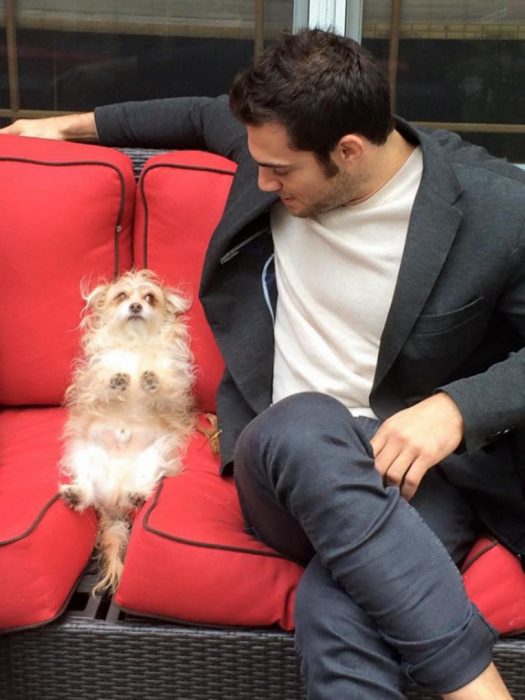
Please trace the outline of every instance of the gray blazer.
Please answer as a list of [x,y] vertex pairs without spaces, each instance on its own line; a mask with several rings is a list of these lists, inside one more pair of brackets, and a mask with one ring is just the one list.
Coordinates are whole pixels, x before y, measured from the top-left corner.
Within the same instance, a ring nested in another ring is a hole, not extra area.
[[[452,479],[477,494],[484,520],[516,551],[525,552],[525,505],[517,478],[519,471],[525,484],[525,455],[519,446],[525,424],[525,172],[444,131],[427,132],[414,129],[400,118],[395,125],[407,140],[421,145],[424,166],[422,179],[413,208],[398,280],[380,346],[378,364],[370,399],[372,410],[383,419],[440,389],[446,391],[458,404],[466,424],[461,463],[453,469]],[[239,165],[222,219],[209,244],[199,294],[227,367],[218,395],[218,415],[222,433],[221,449],[224,469],[231,463],[234,444],[241,429],[271,402],[273,359],[273,326],[260,279],[273,250],[268,211],[278,197],[257,190],[257,168],[248,153],[245,129],[232,117],[226,97],[216,98],[178,98],[97,108],[96,123],[101,144],[173,148],[201,148],[229,157]],[[506,529],[500,526],[502,506],[513,521]],[[500,490],[514,502],[498,500]]]

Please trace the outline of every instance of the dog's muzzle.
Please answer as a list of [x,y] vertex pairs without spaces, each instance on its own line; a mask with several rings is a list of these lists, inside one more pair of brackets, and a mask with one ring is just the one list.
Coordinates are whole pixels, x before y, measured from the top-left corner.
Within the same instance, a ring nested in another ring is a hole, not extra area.
[[144,320],[142,314],[143,308],[142,304],[134,302],[134,303],[130,304],[129,309],[129,313],[128,317],[130,320],[139,319]]

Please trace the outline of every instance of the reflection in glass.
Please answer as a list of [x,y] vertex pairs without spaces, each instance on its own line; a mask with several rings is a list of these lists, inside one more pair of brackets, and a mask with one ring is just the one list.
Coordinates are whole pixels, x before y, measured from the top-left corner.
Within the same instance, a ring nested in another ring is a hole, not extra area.
[[17,0],[17,30],[20,101],[22,109],[70,111],[89,109],[98,104],[124,100],[195,94],[216,95],[227,91],[235,73],[252,60],[257,33],[263,39],[272,40],[285,28],[291,28],[294,1],[198,0],[194,2],[166,0],[129,0],[125,3],[115,0],[83,0],[73,3],[68,0]]

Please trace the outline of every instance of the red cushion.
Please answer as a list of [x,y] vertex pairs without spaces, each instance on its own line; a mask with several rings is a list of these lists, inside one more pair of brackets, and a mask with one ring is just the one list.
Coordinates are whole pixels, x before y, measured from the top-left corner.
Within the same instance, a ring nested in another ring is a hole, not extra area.
[[518,559],[501,545],[487,538],[480,538],[465,561],[462,569],[465,586],[470,599],[474,602],[489,622],[501,633],[525,633],[525,574]]
[[[78,348],[77,328],[83,303],[80,296],[80,280],[96,280],[101,276],[112,277],[117,262],[121,270],[131,265],[131,228],[135,185],[130,160],[119,152],[104,147],[0,135],[0,234],[2,241],[0,268],[3,308],[9,311],[0,316],[0,405],[59,404],[70,375],[71,361]],[[119,252],[119,261],[115,260],[115,250]]]
[[192,346],[197,368],[196,394],[199,407],[205,411],[214,412],[217,386],[223,371],[223,362],[198,298],[199,283],[207,244],[222,215],[236,165],[222,157],[204,152],[182,151],[153,157],[146,163],[139,185],[134,234],[135,265],[149,267],[168,283],[178,286],[193,297],[193,304],[188,316],[192,339]]
[[95,541],[96,519],[92,510],[79,515],[67,508],[57,497],[58,472],[57,467],[61,448],[59,438],[64,423],[64,410],[57,408],[0,411],[0,491],[2,495],[0,513],[0,629],[5,630],[31,626],[52,620],[61,612],[88,561]]
[[117,604],[136,613],[198,623],[234,626],[264,626],[276,624],[287,630],[293,629],[293,610],[296,586],[302,572],[300,566],[279,556],[275,552],[246,533],[233,481],[218,475],[218,464],[202,434],[196,433],[190,444],[183,473],[164,480],[154,496],[135,520],[128,550],[122,581],[116,597]]

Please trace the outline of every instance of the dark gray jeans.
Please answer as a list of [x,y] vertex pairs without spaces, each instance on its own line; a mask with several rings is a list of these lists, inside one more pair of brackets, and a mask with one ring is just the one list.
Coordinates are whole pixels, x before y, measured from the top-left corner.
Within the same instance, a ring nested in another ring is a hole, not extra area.
[[496,634],[467,599],[460,574],[451,557],[458,561],[465,555],[477,534],[478,523],[468,504],[435,468],[428,474],[411,503],[401,498],[397,487],[385,487],[375,466],[369,440],[379,424],[371,419],[353,417],[341,403],[323,394],[303,393],[286,398],[266,410],[246,427],[237,443],[234,461],[237,488],[247,523],[256,535],[275,549],[307,565],[297,593],[295,615],[297,648],[310,700],[401,699],[407,675],[421,685],[439,693],[451,692],[475,678],[489,664]]

